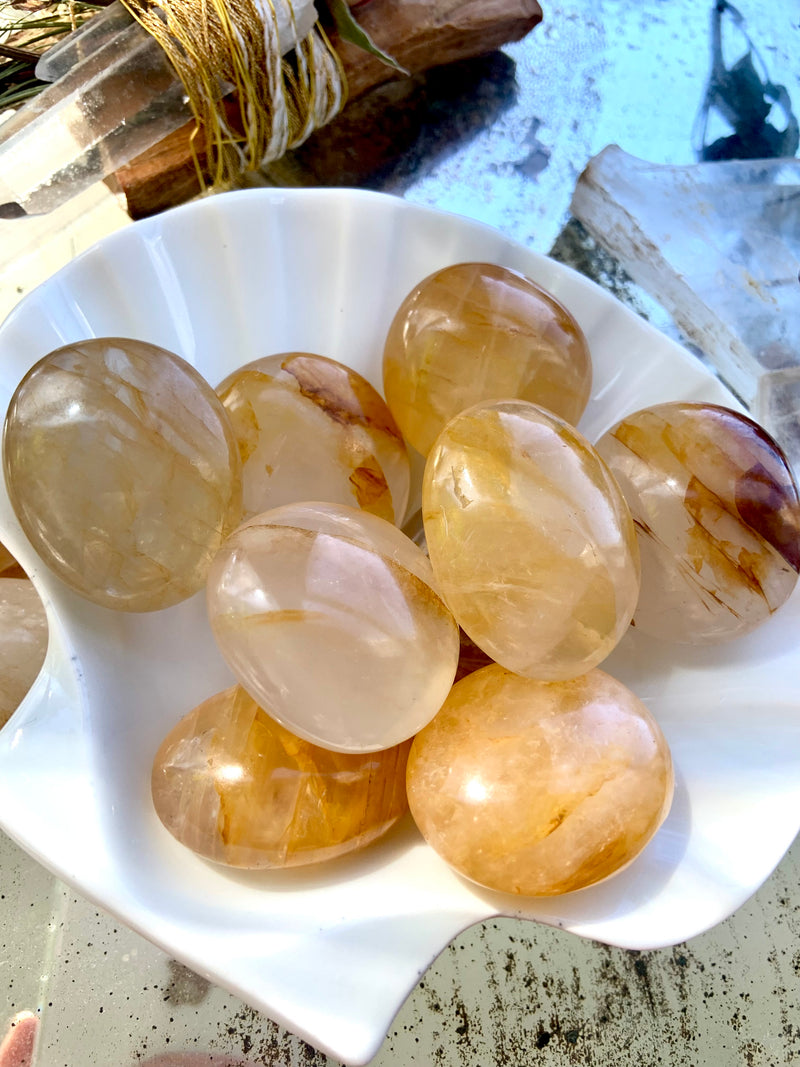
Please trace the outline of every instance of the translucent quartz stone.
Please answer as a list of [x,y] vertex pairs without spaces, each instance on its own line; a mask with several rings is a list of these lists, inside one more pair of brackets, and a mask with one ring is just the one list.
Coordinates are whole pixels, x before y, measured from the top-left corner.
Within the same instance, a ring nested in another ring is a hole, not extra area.
[[48,628],[44,606],[31,581],[23,578],[2,578],[0,582],[0,727],[8,720],[30,688],[43,664],[48,640]]
[[294,736],[266,714],[241,687],[236,686],[210,698],[182,719],[163,742],[153,763],[152,792],[156,812],[167,829],[185,846],[213,861],[240,868],[286,868],[330,859],[366,846],[387,831],[406,810],[405,769],[410,741],[380,752],[367,754],[333,753]]
[[243,493],[245,518],[290,502],[319,500],[359,507],[392,522],[403,522],[409,494],[410,468],[407,449],[398,428],[383,398],[360,374],[332,360],[307,353],[276,354],[253,362],[232,373],[216,389],[231,419],[243,463]]
[[177,603],[202,588],[212,556],[241,516],[240,460],[227,416],[214,391],[188,363],[170,352],[144,342],[103,337],[68,345],[49,354],[28,372],[13,395],[5,424],[4,469],[10,499],[21,525],[44,562],[77,593],[102,606],[128,611],[150,611]]
[[423,513],[428,550],[440,592],[467,634],[492,659],[517,673],[548,680],[569,679],[594,667],[612,650],[626,630],[635,609],[639,586],[638,554],[634,526],[619,489],[595,450],[575,429],[536,405],[514,401],[478,405],[453,419],[441,434],[427,460],[423,486]]
[[283,725],[305,739],[334,750],[359,752],[385,748],[407,739],[431,719],[445,699],[455,676],[459,653],[458,627],[434,588],[430,563],[422,551],[393,525],[366,512],[339,505],[310,503],[284,506],[247,521],[227,540],[214,562],[207,582],[210,622],[221,651],[242,686]]
[[[636,159],[612,144],[590,160],[577,184],[570,209],[611,253],[625,271],[673,316],[683,332],[703,351],[725,382],[750,406],[754,401],[763,373],[797,365],[797,338],[800,331],[800,302],[797,298],[798,261],[800,257],[800,228],[797,224],[797,198],[800,191],[800,160],[793,158],[723,160],[677,166]],[[761,119],[755,118],[762,103],[756,79],[742,65],[728,83],[739,82],[743,96],[753,89],[751,119],[755,127]]]
[[797,488],[784,456],[769,435],[747,416],[709,404],[667,403],[631,414],[601,438],[596,447],[610,466],[628,502],[636,524],[642,563],[642,587],[634,624],[654,636],[682,642],[718,642],[748,632],[768,618],[786,600],[796,585],[800,563],[800,506]]
[[424,456],[449,418],[479,401],[519,398],[540,404],[571,423],[577,423],[588,401],[593,374],[586,339],[571,314],[551,295],[523,276],[502,267],[481,263],[465,263],[439,270],[414,288],[396,313],[385,343],[383,370],[385,398],[407,441]]
[[[173,66],[154,37],[135,22],[108,35],[108,16],[102,15],[102,31],[86,30],[62,45],[55,57],[36,64],[37,77],[57,80],[3,122],[0,137],[0,207],[8,200],[18,203],[29,213],[49,212],[152,148],[193,118],[186,91]],[[317,18],[312,0],[269,0],[268,54],[274,54],[274,29],[282,55],[309,33]],[[223,95],[234,87],[211,76],[206,91]],[[116,24],[127,22],[112,12],[110,18]]]
[[599,669],[571,681],[549,683],[523,678],[493,664],[459,681],[435,719],[415,737],[408,762],[407,789],[412,816],[429,844],[459,873],[488,888],[525,895],[556,895],[592,885],[623,869],[640,853],[667,815],[674,789],[670,750],[654,718],[631,691]]

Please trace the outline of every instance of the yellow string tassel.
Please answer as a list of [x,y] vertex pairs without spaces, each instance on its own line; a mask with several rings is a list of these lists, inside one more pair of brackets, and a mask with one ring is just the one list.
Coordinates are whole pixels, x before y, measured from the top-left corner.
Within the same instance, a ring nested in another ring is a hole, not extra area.
[[[146,0],[121,0],[133,16],[160,44],[183,84],[199,130],[204,132],[211,186],[216,189],[229,187],[240,175],[281,157],[287,150],[302,143],[310,133],[332,119],[344,105],[347,93],[345,73],[339,58],[318,22],[287,57],[281,56],[275,3],[281,2],[287,9],[290,25],[295,26],[295,15],[291,0],[160,0],[157,5]],[[200,187],[208,186],[195,151]],[[237,101],[238,115],[232,115],[230,99]]]

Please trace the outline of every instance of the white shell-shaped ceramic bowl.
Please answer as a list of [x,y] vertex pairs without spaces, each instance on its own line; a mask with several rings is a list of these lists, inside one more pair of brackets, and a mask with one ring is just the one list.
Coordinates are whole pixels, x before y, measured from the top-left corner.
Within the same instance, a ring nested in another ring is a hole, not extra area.
[[[229,684],[230,676],[210,637],[202,594],[175,608],[144,616],[116,615],[77,598],[37,562],[0,490],[0,535],[34,578],[47,606],[52,634],[46,663],[35,687],[0,734],[0,825],[61,878],[177,957],[340,1060],[359,1065],[373,1057],[404,998],[431,961],[459,930],[495,914],[524,916],[617,946],[644,949],[682,942],[727,917],[763,882],[789,846],[800,824],[800,600],[796,594],[759,632],[724,647],[698,648],[660,645],[632,631],[603,667],[637,692],[658,718],[673,751],[678,785],[671,815],[642,855],[616,879],[558,899],[524,900],[482,891],[453,874],[420,838],[410,821],[363,854],[299,872],[233,873],[208,864],[178,845],[159,824],[149,798],[152,757],[167,730],[201,700]],[[595,371],[593,395],[581,427],[593,441],[623,414],[652,402],[682,398],[734,403],[697,361],[582,277],[476,223],[366,192],[257,190],[212,197],[127,228],[100,242],[27,296],[0,328],[0,405],[3,412],[20,377],[39,357],[67,342],[98,335],[130,336],[162,345],[194,363],[213,385],[242,363],[282,350],[316,351],[355,367],[379,387],[383,339],[394,311],[411,287],[434,269],[462,260],[492,261],[522,271],[548,288],[572,311],[590,339]]]

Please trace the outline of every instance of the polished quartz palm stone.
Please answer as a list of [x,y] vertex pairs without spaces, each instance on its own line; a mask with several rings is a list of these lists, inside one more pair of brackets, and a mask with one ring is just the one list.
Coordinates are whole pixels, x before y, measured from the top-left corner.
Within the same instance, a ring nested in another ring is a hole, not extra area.
[[152,793],[156,812],[165,826],[182,844],[210,860],[239,868],[286,868],[331,859],[366,846],[386,832],[406,812],[405,771],[410,741],[380,752],[365,754],[337,753],[322,749],[288,732],[263,710],[237,685],[208,699],[178,723],[163,742],[155,758],[152,776]]
[[491,659],[517,673],[547,680],[568,679],[591,669],[610,653],[625,632],[635,609],[639,586],[638,552],[632,520],[618,487],[594,449],[576,430],[540,407],[521,401],[479,404],[450,421],[427,458],[423,486],[423,515],[428,551],[440,592],[467,634]]
[[44,661],[48,638],[48,628],[44,606],[32,582],[24,578],[2,578],[0,582],[0,727],[4,724],[15,710],[34,682]]
[[321,500],[355,506],[399,524],[404,518],[409,493],[410,473],[408,453],[401,434],[383,398],[360,374],[332,360],[307,353],[285,353],[262,358],[237,370],[218,386],[217,392],[230,416],[243,462],[243,493],[245,518],[290,502]]
[[68,345],[49,354],[26,374],[12,398],[5,424],[3,467],[10,498],[21,525],[44,562],[75,591],[99,605],[124,611],[149,611],[173,605],[203,588],[212,556],[241,516],[241,480],[239,455],[227,416],[214,391],[188,363],[166,350],[144,342],[115,338],[99,338]]
[[394,317],[385,342],[383,369],[385,397],[407,441],[424,456],[450,417],[480,401],[519,398],[541,405],[575,425],[587,405],[592,379],[591,359],[585,337],[571,314],[550,294],[525,277],[506,268],[484,263],[463,263],[440,270],[418,284],[406,298]]
[[750,632],[780,607],[795,588],[800,567],[800,506],[797,486],[783,454],[769,435],[748,417],[717,405],[676,402],[653,407],[629,415],[599,440],[597,448],[611,468],[629,504],[636,525],[642,564],[642,589],[633,624],[652,636],[675,641],[715,643]]
[[668,745],[654,718],[633,693],[600,669],[569,681],[549,683],[522,678],[494,664],[458,681],[437,717],[414,739],[408,764],[407,787],[411,812],[425,839],[456,871],[487,888],[531,896],[560,894],[592,885],[625,868],[641,851],[666,817],[673,793],[673,771]]
[[208,584],[209,615],[214,635],[225,659],[251,697],[292,732],[316,744],[338,751],[370,751],[388,747],[407,739],[432,718],[445,699],[454,678],[459,654],[458,628],[434,587],[430,563],[422,551],[393,525],[368,513],[340,505],[308,503],[280,507],[247,521],[228,539],[213,563]]

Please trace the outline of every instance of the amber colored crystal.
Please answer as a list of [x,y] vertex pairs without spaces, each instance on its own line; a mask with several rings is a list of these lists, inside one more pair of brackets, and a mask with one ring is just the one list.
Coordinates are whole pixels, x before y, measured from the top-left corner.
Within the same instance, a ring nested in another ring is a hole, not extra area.
[[646,633],[672,641],[715,643],[747,633],[768,619],[787,599],[796,586],[800,564],[800,502],[797,485],[782,451],[763,429],[743,414],[716,405],[678,402],[659,405],[630,414],[596,444],[625,495],[636,525],[642,565],[642,586],[633,624]]
[[407,785],[411,813],[427,842],[459,873],[487,888],[531,896],[560,894],[592,885],[623,869],[639,854],[668,814],[673,791],[673,769],[668,745],[655,719],[631,691],[599,669],[571,681],[547,683],[520,677],[492,664],[457,682],[437,716],[414,739],[408,764]]
[[536,405],[518,400],[477,405],[451,420],[427,458],[423,486],[423,514],[427,547],[438,588],[462,628],[484,653],[514,672],[548,680],[569,679],[599,664],[624,635],[634,611],[639,589],[638,551],[632,519],[618,486],[591,445],[571,426]]
[[3,459],[9,497],[23,529],[45,563],[76,592],[102,606],[127,611],[151,611],[172,605],[202,589],[212,557],[241,515],[240,461],[227,416],[214,391],[188,363],[164,349],[137,340],[101,338],[66,345],[43,358],[27,373],[13,395],[6,418]]
[[321,749],[285,730],[252,700],[241,687],[235,686],[206,700],[183,719],[164,740],[155,758],[152,777],[153,802],[159,818],[179,842],[212,861],[240,868],[282,868],[315,863],[363,848],[386,832],[406,810],[405,771],[410,741],[372,754],[343,754]]
[[409,444],[426,456],[439,432],[451,417],[480,401],[519,398],[539,404],[571,423],[577,423],[588,401],[593,374],[587,341],[573,316],[550,294],[524,276],[500,266],[483,263],[462,263],[440,270],[418,284],[399,307],[386,337],[383,362],[384,392],[390,408]]
[[6,722],[28,691],[35,679],[44,661],[48,638],[48,629],[45,609],[31,581],[23,578],[3,578],[0,582],[0,727]]
[[360,374],[333,360],[309,353],[282,353],[259,359],[232,373],[216,389],[230,417],[243,463],[243,504],[246,518],[280,505],[298,501],[328,501],[357,507],[399,524],[404,518],[409,493],[410,467],[406,444],[383,398]]

